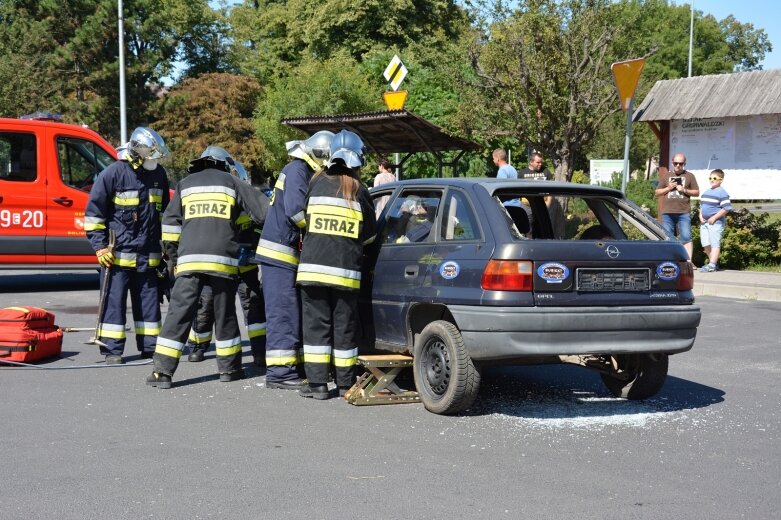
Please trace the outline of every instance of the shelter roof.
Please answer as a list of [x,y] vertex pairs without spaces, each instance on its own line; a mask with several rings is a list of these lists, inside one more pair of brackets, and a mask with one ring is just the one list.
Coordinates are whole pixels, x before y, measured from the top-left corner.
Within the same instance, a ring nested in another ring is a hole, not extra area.
[[315,116],[306,116],[284,119],[282,123],[311,134],[320,130],[328,130],[336,132],[345,129],[358,133],[363,139],[367,147],[374,153],[385,155],[396,152],[407,153],[427,152],[436,153],[451,150],[476,150],[482,148],[477,143],[449,135],[436,125],[406,110],[367,113]]
[[778,87],[781,82],[781,69],[701,76],[656,82],[635,112],[634,121],[658,121],[703,118],[733,117],[766,114],[781,114],[781,91]]

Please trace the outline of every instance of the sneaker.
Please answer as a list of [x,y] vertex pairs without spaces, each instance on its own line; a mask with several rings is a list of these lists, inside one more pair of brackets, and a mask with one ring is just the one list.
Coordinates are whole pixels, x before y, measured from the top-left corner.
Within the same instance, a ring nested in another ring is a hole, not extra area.
[[320,400],[326,400],[330,398],[329,391],[327,385],[315,385],[309,384],[299,389],[299,395],[303,397],[312,398]]
[[712,272],[716,271],[716,267],[713,263],[709,263],[704,265],[698,270],[701,272]]
[[160,389],[170,389],[172,385],[172,381],[170,376],[157,372],[153,372],[146,380],[146,384],[150,386],[156,387]]
[[233,372],[227,373],[223,373],[219,374],[219,382],[230,382],[240,380],[245,378],[245,373],[243,369],[238,370]]
[[191,362],[202,362],[204,359],[204,355],[205,351],[201,349],[194,349],[189,353],[188,357],[188,361]]
[[123,361],[121,355],[118,355],[110,354],[105,356],[105,363],[108,365],[116,365],[123,364]]

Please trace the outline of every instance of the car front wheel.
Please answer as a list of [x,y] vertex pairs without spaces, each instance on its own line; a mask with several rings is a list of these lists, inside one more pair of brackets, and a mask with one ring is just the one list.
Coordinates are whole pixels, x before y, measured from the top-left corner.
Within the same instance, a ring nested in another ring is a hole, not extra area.
[[614,396],[631,400],[642,400],[653,396],[661,389],[665,382],[668,370],[668,355],[661,353],[656,354],[636,354],[615,356],[619,370],[614,373],[602,373],[601,377],[604,384]]
[[474,401],[479,390],[480,374],[468,354],[461,335],[457,327],[451,323],[439,320],[431,323],[423,329],[414,347],[414,377],[417,390],[426,409],[437,414],[451,414],[460,412],[468,408]]

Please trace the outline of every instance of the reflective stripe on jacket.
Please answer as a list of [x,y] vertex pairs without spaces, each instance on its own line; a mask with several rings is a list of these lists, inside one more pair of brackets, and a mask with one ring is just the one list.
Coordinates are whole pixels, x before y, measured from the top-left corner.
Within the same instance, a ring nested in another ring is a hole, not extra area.
[[314,171],[302,159],[292,159],[283,169],[274,187],[271,204],[256,252],[256,261],[295,270],[299,262],[299,244],[301,236],[301,231],[306,225],[305,203],[308,186]]
[[304,237],[300,263],[298,269],[296,283],[302,285],[322,285],[357,291],[360,287],[361,275],[361,263],[364,245],[374,241],[376,224],[374,207],[367,189],[361,184],[354,201],[345,200],[340,193],[340,175],[350,175],[350,171],[338,165],[313,179],[308,193],[306,210],[307,218],[307,229]]
[[98,175],[92,188],[85,211],[84,227],[92,248],[96,251],[108,247],[108,229],[113,230],[116,237],[114,252],[115,259],[114,264],[126,268],[133,268],[141,271],[159,266],[161,255],[161,217],[169,202],[169,187],[165,170],[159,166],[154,170],[148,171],[140,167],[135,171],[127,161],[118,161],[111,164]]
[[224,171],[213,169],[206,169],[186,176],[177,186],[174,197],[163,218],[163,235],[169,255],[176,260],[176,275],[199,272],[226,277],[237,275],[239,271],[239,240],[241,225],[236,223],[243,212],[261,226],[267,214],[268,198],[263,193]]

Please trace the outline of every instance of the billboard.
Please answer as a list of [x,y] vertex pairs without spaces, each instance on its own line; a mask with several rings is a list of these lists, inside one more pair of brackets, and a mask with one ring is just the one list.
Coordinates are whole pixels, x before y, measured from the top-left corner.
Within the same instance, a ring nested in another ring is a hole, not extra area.
[[[678,152],[684,153],[687,159],[686,169],[695,174],[701,192],[710,187],[707,178],[711,169],[720,168],[725,172],[724,187],[730,195],[731,200],[781,199],[781,114],[761,115],[721,118],[674,120],[670,122],[670,159]],[[666,165],[670,170],[672,165]]]

